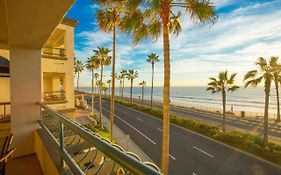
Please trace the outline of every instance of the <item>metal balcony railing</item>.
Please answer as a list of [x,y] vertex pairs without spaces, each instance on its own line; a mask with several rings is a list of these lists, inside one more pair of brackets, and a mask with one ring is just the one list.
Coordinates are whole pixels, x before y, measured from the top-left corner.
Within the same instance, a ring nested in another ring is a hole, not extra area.
[[45,94],[44,95],[43,98],[45,103],[53,103],[62,102],[66,102],[66,100],[65,91],[47,91],[43,93]]
[[66,52],[64,48],[47,47],[46,47],[45,46],[42,50],[42,57],[47,58],[62,59],[66,59]]
[[10,114],[9,110],[10,112],[10,107],[11,103],[9,102],[0,102],[0,119],[5,119],[9,117],[10,115],[8,114]]
[[41,120],[39,122],[42,128],[47,134],[52,143],[51,143],[59,153],[61,159],[60,163],[63,168],[69,170],[76,175],[92,174],[111,175],[131,174],[142,175],[161,175],[160,171],[157,166],[152,163],[146,162],[141,162],[139,157],[133,153],[124,151],[123,148],[104,139],[85,127],[69,119],[45,105],[41,104],[42,112]]

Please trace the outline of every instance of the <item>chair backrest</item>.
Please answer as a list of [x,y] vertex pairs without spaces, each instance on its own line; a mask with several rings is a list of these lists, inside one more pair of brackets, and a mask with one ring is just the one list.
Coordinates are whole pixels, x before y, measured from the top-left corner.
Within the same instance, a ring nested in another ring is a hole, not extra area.
[[4,142],[2,148],[0,157],[2,157],[6,154],[7,154],[10,148],[13,138],[13,134],[10,134],[10,135],[4,138]]
[[[3,143],[0,148],[1,148],[1,150],[0,159],[4,157],[5,160],[0,162],[0,175],[4,175],[5,173],[5,169],[7,160],[6,156],[7,158],[7,155],[9,152],[10,151],[13,152],[13,150],[11,151],[11,145],[13,138],[13,134],[10,134],[10,135],[6,137],[1,137],[3,138],[3,142],[1,143]],[[9,156],[11,154],[10,152]]]

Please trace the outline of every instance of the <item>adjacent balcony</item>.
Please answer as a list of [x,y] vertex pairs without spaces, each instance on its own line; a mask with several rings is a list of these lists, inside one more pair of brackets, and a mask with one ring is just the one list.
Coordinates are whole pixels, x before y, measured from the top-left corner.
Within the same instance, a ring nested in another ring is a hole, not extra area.
[[6,135],[10,133],[10,102],[0,102],[0,138],[4,135]]
[[64,48],[52,47],[44,47],[42,50],[42,57],[45,58],[54,59],[63,60],[67,60],[66,54],[66,50]]
[[66,92],[64,91],[46,91],[48,92],[44,92],[44,94],[43,99],[45,104],[52,104],[65,103],[67,102],[66,98],[66,94],[65,96]]

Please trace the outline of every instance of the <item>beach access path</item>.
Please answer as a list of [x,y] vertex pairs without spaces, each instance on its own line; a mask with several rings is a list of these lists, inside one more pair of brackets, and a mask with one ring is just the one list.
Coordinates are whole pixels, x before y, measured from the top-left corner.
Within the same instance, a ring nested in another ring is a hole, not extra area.
[[[281,167],[274,164],[249,154],[199,134],[172,124],[170,125],[170,139],[169,170],[169,174],[174,175],[216,175],[220,174],[235,175],[281,175]],[[156,118],[146,114],[116,103],[115,106],[115,123],[125,134],[130,135],[130,139],[142,149],[146,155],[148,155],[159,167],[161,160],[162,128],[162,120]],[[108,119],[110,114],[110,102],[104,99],[103,104],[103,113]],[[99,104],[97,99],[94,104],[97,111],[99,108]]]

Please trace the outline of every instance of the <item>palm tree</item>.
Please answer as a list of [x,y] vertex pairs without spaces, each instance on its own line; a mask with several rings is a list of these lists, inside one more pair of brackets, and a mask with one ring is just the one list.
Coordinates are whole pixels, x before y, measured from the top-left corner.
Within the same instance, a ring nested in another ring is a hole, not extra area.
[[146,82],[144,80],[140,83],[139,84],[141,87],[142,85],[142,107],[144,103],[144,87],[146,86]]
[[240,87],[236,85],[234,85],[234,81],[236,74],[237,73],[231,74],[232,75],[228,76],[228,71],[224,71],[226,72],[220,72],[217,79],[213,77],[209,78],[211,81],[208,85],[208,86],[207,90],[212,92],[213,93],[221,93],[223,109],[223,121],[222,130],[225,134],[226,129],[225,128],[226,108],[226,93],[230,91],[231,92],[237,91],[236,90]]
[[131,13],[128,13],[124,18],[124,28],[128,33],[132,33],[134,40],[134,44],[138,43],[141,39],[149,37],[154,38],[152,39],[157,40],[162,32],[163,39],[164,59],[164,71],[163,106],[163,121],[162,152],[161,167],[163,174],[168,174],[169,147],[170,106],[170,47],[169,34],[172,33],[176,35],[180,34],[181,28],[180,20],[181,16],[181,8],[183,8],[189,13],[192,20],[201,24],[214,24],[217,19],[215,8],[210,0],[187,0],[183,1],[171,0],[161,0],[163,1],[156,0],[144,1],[128,0],[128,5],[131,9]]
[[109,87],[109,96],[111,93],[110,88],[111,90],[111,84],[112,80],[107,80],[107,83]]
[[133,100],[132,94],[133,92],[133,80],[138,77],[138,72],[134,70],[128,70],[127,77],[127,79],[131,81],[130,96],[130,101],[132,104]]
[[159,61],[158,57],[159,59],[159,56],[153,53],[149,55],[148,54],[148,59],[146,61],[150,63],[151,63],[152,67],[152,80],[151,84],[152,82],[151,87],[151,100],[150,105],[152,109],[153,106],[153,91],[154,75],[154,66],[155,62],[158,62]]
[[83,62],[79,60],[75,60],[74,67],[74,71],[76,75],[77,73],[77,88],[76,86],[77,90],[78,92],[79,90],[79,81],[80,73],[83,72],[84,68],[84,63]]
[[125,79],[127,75],[128,71],[123,69],[120,73],[122,78],[122,84],[123,82],[122,87],[122,102],[124,98],[124,87]]
[[279,83],[281,70],[281,66],[278,62],[278,57],[271,57],[269,63],[271,67],[273,72],[273,76],[274,80],[276,93],[277,103],[277,117],[276,121],[279,122],[280,122],[280,110],[279,93]]
[[95,75],[94,71],[99,68],[99,66],[100,64],[98,59],[95,55],[87,59],[86,66],[86,67],[90,72],[91,70],[91,76],[92,82],[91,87],[92,93],[91,98],[92,96],[92,113],[94,116],[94,94],[95,84],[94,79]]
[[101,72],[100,75],[99,93],[100,112],[100,118],[101,128],[103,128],[102,117],[102,94],[103,86],[102,88],[103,82],[103,72],[104,66],[110,65],[111,63],[111,56],[108,55],[110,51],[109,49],[102,47],[98,47],[98,49],[97,50],[93,50],[95,53],[99,61],[100,65]]
[[[104,9],[100,10],[97,11],[97,21],[100,27],[103,31],[110,32],[112,31],[113,37],[113,49],[112,47],[113,55],[112,70],[112,74],[115,74],[115,70],[116,52],[116,31],[119,26],[120,28],[121,16],[124,16],[125,8],[126,1],[119,1],[115,2],[111,1],[104,1],[100,3],[100,4],[105,7]],[[112,77],[112,88],[111,97],[110,118],[110,122],[111,126],[110,131],[110,141],[114,140],[113,139],[113,134],[114,114],[114,107],[115,87],[115,79],[116,78]]]
[[256,63],[256,64],[258,68],[257,70],[253,70],[248,72],[247,73],[244,77],[244,81],[246,81],[245,87],[248,87],[249,85],[255,87],[262,82],[263,79],[264,81],[264,87],[265,97],[264,116],[264,129],[263,146],[266,147],[268,146],[268,117],[269,99],[271,83],[274,79],[274,76],[272,72],[272,67],[267,62],[265,58],[260,57]]

